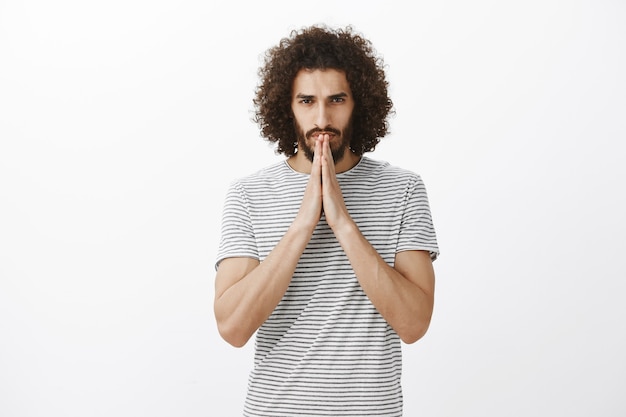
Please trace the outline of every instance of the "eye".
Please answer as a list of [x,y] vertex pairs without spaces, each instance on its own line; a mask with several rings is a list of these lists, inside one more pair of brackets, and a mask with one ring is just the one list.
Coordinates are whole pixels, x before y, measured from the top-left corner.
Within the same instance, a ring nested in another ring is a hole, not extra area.
[[333,97],[330,102],[337,103],[345,102],[345,98],[343,97]]

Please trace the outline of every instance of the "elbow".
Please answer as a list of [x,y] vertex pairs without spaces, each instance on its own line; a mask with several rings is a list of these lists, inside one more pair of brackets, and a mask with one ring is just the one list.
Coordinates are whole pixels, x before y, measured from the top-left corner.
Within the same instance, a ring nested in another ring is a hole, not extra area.
[[408,327],[401,332],[398,332],[398,335],[402,341],[407,344],[412,344],[416,342],[422,338],[426,334],[430,324],[430,320]]
[[242,325],[242,323],[238,322],[230,317],[224,317],[220,314],[218,309],[215,310],[215,315],[218,331],[220,335],[226,342],[235,347],[239,348],[244,346],[250,338],[252,334],[246,331],[246,327]]
[[234,310],[217,298],[214,303],[213,310],[218,332],[222,339],[234,347],[240,348],[246,344],[256,329],[248,314],[243,316],[242,313],[236,309]]
[[406,344],[412,344],[416,342],[422,338],[425,334],[426,333],[425,331],[420,333],[418,332],[413,332],[400,335],[399,335],[401,340]]
[[220,301],[216,299],[214,306],[214,315],[216,322],[218,332],[222,339],[231,345],[238,348],[243,347],[252,335],[247,333],[241,323],[234,319],[232,312],[228,311],[221,307]]
[[246,344],[248,339],[244,338],[240,338],[234,337],[229,338],[222,336],[224,340],[230,344],[232,346],[238,348],[242,348]]
[[235,347],[240,348],[244,346],[251,336],[244,334],[241,330],[236,328],[236,326],[229,325],[225,323],[218,323],[218,331],[220,335],[226,342]]

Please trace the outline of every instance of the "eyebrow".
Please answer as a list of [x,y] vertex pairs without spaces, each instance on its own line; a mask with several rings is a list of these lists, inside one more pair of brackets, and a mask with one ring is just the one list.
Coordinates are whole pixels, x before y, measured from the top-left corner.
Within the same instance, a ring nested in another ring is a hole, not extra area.
[[[342,93],[339,93],[328,96],[329,99],[341,98],[348,97],[348,94],[344,92],[340,92]],[[296,98],[308,100],[310,100],[314,98],[314,96],[301,93],[296,94]]]

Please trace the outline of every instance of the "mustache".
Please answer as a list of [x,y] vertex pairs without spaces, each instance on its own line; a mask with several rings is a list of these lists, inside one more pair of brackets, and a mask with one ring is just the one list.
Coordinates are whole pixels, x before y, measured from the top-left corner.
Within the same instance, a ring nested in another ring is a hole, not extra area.
[[309,140],[313,134],[318,133],[324,132],[325,133],[332,133],[336,135],[336,136],[340,136],[341,135],[341,131],[337,129],[330,127],[323,129],[318,128],[314,128],[306,132],[305,137]]

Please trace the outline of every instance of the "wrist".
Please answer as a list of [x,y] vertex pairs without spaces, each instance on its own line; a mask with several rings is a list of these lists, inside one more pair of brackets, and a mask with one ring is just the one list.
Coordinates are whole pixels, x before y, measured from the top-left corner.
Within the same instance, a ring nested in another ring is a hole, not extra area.
[[335,222],[330,226],[338,240],[342,240],[345,236],[346,238],[355,233],[360,233],[357,225],[349,215],[347,215],[342,217]]
[[318,221],[314,222],[304,220],[297,216],[289,227],[287,233],[294,233],[297,235],[307,236],[310,239],[317,225]]

